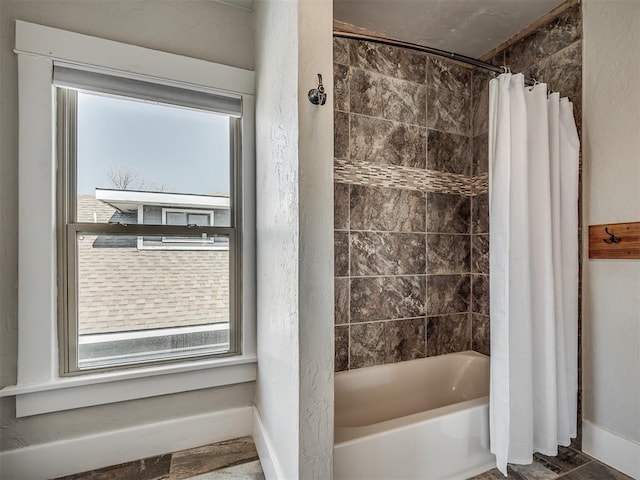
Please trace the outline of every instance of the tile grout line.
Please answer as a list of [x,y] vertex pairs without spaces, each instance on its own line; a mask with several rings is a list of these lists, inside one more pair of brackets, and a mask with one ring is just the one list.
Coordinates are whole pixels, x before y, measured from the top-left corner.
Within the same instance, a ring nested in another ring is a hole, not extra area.
[[[347,286],[348,290],[347,329],[347,362],[346,369],[348,372],[351,368],[351,352],[352,348],[351,335],[351,278],[352,274],[351,267],[351,201],[350,203],[352,185],[347,183],[347,216],[348,238],[348,252],[349,262]],[[346,41],[347,57],[347,75],[348,105],[349,111],[347,115],[347,150],[346,155],[350,163],[351,159],[351,139],[352,135],[351,128],[352,113],[351,102],[352,97],[351,86],[352,73],[351,60],[351,50],[353,41]]]
[[[424,301],[425,313],[426,313],[429,297],[428,268],[428,243],[425,237],[425,284]],[[425,315],[424,326],[424,353],[425,357],[429,356],[430,347],[429,336],[429,327],[430,321]],[[429,196],[425,193],[424,197],[425,205],[425,230],[427,230],[428,222]],[[425,162],[428,162],[428,150],[426,147],[425,152]]]
[[[475,113],[474,76],[474,71],[472,71],[470,77],[470,89],[471,99],[470,132],[471,134],[469,142],[470,155],[471,163],[470,167],[472,182],[475,176],[474,145],[475,144],[473,134],[475,130]],[[474,341],[473,298],[473,278],[472,276],[469,295],[469,304],[470,308],[469,317],[469,341],[470,349],[474,351]],[[470,270],[473,275],[474,271],[474,257],[473,246],[474,242],[473,213],[473,197],[470,201],[471,205],[469,216],[470,249],[469,253],[470,259]]]
[[351,235],[350,231],[351,225],[351,210],[350,203],[351,185],[347,185],[347,190],[348,194],[347,201],[347,218],[349,230],[348,248],[349,262],[349,275],[347,278],[348,299],[347,320],[348,324],[347,329],[347,370],[351,370],[351,241],[350,237]]

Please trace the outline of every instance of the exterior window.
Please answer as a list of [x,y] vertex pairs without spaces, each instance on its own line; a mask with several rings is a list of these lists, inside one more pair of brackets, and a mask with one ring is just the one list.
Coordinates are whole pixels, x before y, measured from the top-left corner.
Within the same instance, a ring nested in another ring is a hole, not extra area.
[[[170,209],[166,208],[162,210],[163,220],[163,224],[169,225],[198,226],[211,226],[224,224],[228,224],[228,210],[221,209],[208,211],[204,210],[188,210]],[[184,237],[174,237],[173,239],[167,238],[163,238],[163,243],[169,248],[176,245],[176,249],[181,244],[183,248],[211,248],[228,249],[228,239],[225,237],[206,237],[202,238]],[[144,241],[141,247],[144,248]]]
[[186,359],[240,354],[240,317],[241,251],[240,210],[236,206],[240,193],[239,148],[241,104],[237,98],[56,67],[53,74],[57,93],[58,169],[58,253],[61,375],[67,375]]
[[170,225],[185,225],[208,226],[213,225],[213,212],[188,211],[170,210],[164,209],[165,220],[163,223]]

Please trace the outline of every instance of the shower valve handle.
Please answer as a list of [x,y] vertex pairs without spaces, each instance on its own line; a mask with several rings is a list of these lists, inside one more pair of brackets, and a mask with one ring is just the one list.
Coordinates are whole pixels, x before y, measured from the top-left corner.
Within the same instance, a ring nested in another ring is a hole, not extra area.
[[311,103],[315,105],[325,105],[327,98],[327,94],[325,90],[322,82],[322,78],[321,74],[317,74],[318,76],[318,84],[317,88],[311,89],[308,93],[308,98]]

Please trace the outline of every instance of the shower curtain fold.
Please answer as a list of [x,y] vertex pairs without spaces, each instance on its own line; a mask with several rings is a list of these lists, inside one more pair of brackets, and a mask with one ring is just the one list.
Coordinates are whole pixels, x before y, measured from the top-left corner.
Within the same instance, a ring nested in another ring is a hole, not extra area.
[[548,95],[544,83],[527,89],[522,75],[503,74],[490,82],[489,129],[489,156],[491,366],[490,424],[491,448],[501,472],[506,475],[507,463],[527,464],[532,462],[533,451],[555,456],[558,445],[568,445],[576,433],[577,379],[578,226],[577,219],[579,143],[570,101],[555,93]]

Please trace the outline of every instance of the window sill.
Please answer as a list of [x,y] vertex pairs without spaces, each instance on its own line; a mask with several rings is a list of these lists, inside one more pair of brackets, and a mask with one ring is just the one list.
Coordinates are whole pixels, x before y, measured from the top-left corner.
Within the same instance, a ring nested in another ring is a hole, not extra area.
[[49,382],[34,384],[21,384],[0,389],[0,397],[16,396],[16,417],[21,417],[111,403],[208,388],[254,381],[256,377],[256,357],[252,355],[157,366],[72,377],[56,378]]

